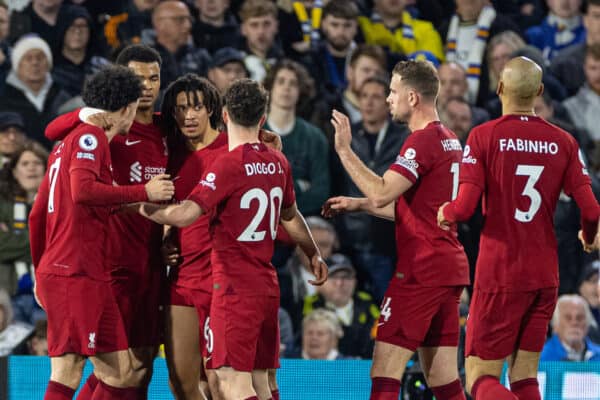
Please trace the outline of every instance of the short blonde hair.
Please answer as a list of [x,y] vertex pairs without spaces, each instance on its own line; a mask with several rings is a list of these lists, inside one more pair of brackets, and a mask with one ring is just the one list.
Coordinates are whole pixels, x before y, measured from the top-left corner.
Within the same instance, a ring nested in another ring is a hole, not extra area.
[[334,312],[323,308],[319,308],[314,310],[304,317],[302,323],[302,327],[303,333],[309,323],[323,323],[328,326],[331,332],[335,337],[339,339],[343,336],[343,330],[341,326],[340,322],[338,318]]

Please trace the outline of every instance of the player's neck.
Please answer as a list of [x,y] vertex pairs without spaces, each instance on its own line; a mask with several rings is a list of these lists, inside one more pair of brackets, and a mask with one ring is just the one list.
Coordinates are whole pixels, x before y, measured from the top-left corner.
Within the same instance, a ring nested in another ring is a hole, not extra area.
[[200,150],[208,146],[214,142],[219,134],[219,132],[211,127],[209,127],[203,134],[197,137],[187,139],[186,142],[188,148],[195,151]]
[[153,108],[141,109],[138,107],[135,118],[135,121],[141,124],[147,125],[153,123],[153,115],[154,113]]
[[409,119],[408,124],[409,130],[412,132],[423,129],[430,123],[435,121],[439,121],[439,116],[434,106],[421,106],[413,110],[412,114]]
[[508,101],[502,102],[502,115],[520,115],[535,116],[536,114],[534,110],[534,105],[522,105],[512,104]]
[[255,143],[259,142],[259,131],[258,127],[250,127],[250,128],[237,125],[229,123],[227,127],[228,143],[229,152],[230,151],[241,145],[248,143]]

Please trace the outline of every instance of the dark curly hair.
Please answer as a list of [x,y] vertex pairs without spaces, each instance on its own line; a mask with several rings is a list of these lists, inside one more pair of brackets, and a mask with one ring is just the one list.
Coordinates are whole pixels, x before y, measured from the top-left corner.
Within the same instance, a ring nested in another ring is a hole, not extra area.
[[308,104],[310,104],[315,95],[315,85],[314,80],[304,66],[290,59],[282,59],[275,64],[268,72],[264,81],[264,88],[271,94],[278,72],[284,69],[292,71],[295,75],[298,83],[299,91],[298,101],[296,105],[297,114],[300,114],[299,110],[304,110]]
[[87,106],[101,109],[113,112],[118,110],[137,100],[141,95],[143,86],[141,80],[129,68],[117,65],[105,67],[86,80],[82,94],[82,99]]
[[138,44],[134,44],[128,46],[121,50],[117,57],[115,62],[119,65],[126,66],[132,61],[136,62],[149,63],[157,62],[160,67],[162,64],[162,59],[159,53],[154,49],[146,45]]
[[174,116],[177,95],[185,91],[191,104],[198,104],[200,101],[197,95],[198,92],[202,93],[202,103],[206,107],[207,112],[211,114],[209,118],[211,127],[218,129],[222,123],[222,99],[217,89],[210,81],[195,74],[189,73],[172,82],[165,91],[161,107],[161,117],[162,115],[161,127],[166,134],[169,148],[173,149],[185,142],[185,138],[181,133]]
[[27,194],[14,177],[13,171],[24,153],[28,151],[36,155],[42,162],[45,170],[47,164],[48,152],[41,144],[35,141],[28,141],[22,146],[11,157],[9,162],[0,171],[0,198],[10,202],[12,202],[16,196],[27,197]]
[[230,119],[235,123],[244,127],[253,127],[257,126],[261,118],[265,114],[268,102],[268,93],[260,83],[250,79],[242,79],[233,83],[226,92],[224,98],[224,103]]

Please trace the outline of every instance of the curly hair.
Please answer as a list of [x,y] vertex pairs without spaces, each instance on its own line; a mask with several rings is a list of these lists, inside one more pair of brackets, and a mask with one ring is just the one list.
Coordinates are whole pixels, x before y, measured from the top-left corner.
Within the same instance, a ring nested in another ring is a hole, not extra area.
[[257,82],[250,79],[242,79],[233,83],[226,92],[224,98],[224,103],[230,119],[235,123],[244,127],[252,127],[257,126],[261,118],[265,114],[268,102],[268,94],[262,85]]
[[181,92],[185,92],[191,104],[198,104],[200,101],[196,93],[202,93],[202,102],[210,115],[209,120],[212,128],[218,129],[222,122],[222,99],[217,89],[210,81],[195,74],[189,73],[172,82],[165,91],[161,107],[161,114],[162,118],[161,125],[163,132],[166,132],[168,145],[171,150],[175,149],[179,145],[185,142],[185,138],[181,132],[175,118],[174,113],[177,102],[177,97]]
[[282,59],[275,64],[268,72],[263,83],[266,90],[271,94],[278,72],[284,69],[291,71],[296,75],[299,91],[298,102],[296,105],[296,110],[304,109],[305,106],[312,101],[316,93],[314,80],[304,66],[290,59]]
[[159,53],[154,49],[148,46],[140,44],[134,44],[128,46],[121,50],[119,54],[116,59],[116,64],[126,66],[132,61],[136,62],[149,63],[157,62],[160,68],[162,64],[162,59]]
[[141,96],[143,87],[140,79],[135,75],[133,71],[126,67],[117,65],[104,68],[87,79],[84,85],[82,93],[82,99],[87,106],[101,109],[112,112],[119,110],[135,101]]
[[27,194],[14,177],[13,172],[24,153],[28,151],[33,153],[38,158],[41,160],[45,169],[47,163],[48,155],[48,151],[39,143],[35,141],[28,141],[13,154],[10,160],[0,171],[0,198],[12,202],[16,196],[25,197],[28,195]]

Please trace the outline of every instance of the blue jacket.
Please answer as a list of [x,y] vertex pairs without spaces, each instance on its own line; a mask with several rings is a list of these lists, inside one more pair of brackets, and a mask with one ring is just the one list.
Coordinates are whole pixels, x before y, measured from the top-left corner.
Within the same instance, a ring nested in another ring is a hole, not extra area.
[[582,23],[570,31],[572,38],[567,42],[561,43],[557,43],[557,36],[560,32],[558,27],[549,23],[547,17],[540,25],[534,26],[526,30],[525,34],[527,42],[541,50],[546,60],[551,60],[557,52],[572,45],[586,41],[585,40],[585,29]]
[[[567,352],[557,335],[555,333],[545,344],[541,354],[541,358],[540,361],[569,361],[567,357]],[[600,346],[594,343],[589,338],[585,337],[586,348],[585,361],[600,361]]]

